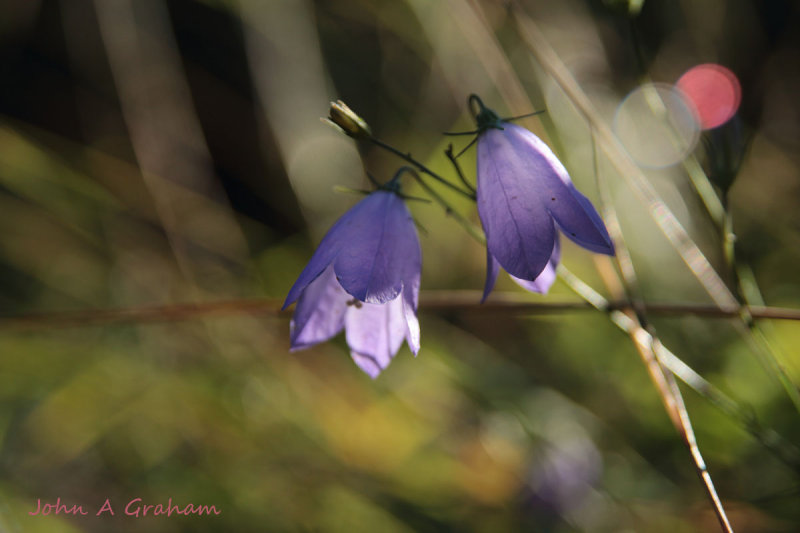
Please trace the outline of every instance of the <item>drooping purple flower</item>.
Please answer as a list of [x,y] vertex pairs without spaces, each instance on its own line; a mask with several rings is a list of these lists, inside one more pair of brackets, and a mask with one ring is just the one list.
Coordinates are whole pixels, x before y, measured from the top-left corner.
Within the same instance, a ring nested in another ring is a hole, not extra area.
[[421,251],[414,222],[402,198],[393,191],[381,189],[370,194],[341,217],[328,232],[288,294],[283,309],[297,300],[297,304],[290,327],[292,351],[309,347],[332,338],[344,328],[353,359],[362,370],[374,378],[387,367],[405,339],[413,353],[417,355],[420,345],[419,324],[416,316],[421,270]]
[[555,278],[555,269],[561,256],[557,229],[579,245],[593,252],[614,255],[614,247],[602,220],[590,201],[574,187],[566,170],[547,145],[531,132],[519,126],[502,120],[492,111],[484,106],[477,96],[471,95],[470,104],[476,102],[479,107],[476,117],[479,133],[477,144],[477,201],[479,214],[487,239],[487,275],[483,299],[492,291],[500,265],[520,284],[529,290],[546,293]]

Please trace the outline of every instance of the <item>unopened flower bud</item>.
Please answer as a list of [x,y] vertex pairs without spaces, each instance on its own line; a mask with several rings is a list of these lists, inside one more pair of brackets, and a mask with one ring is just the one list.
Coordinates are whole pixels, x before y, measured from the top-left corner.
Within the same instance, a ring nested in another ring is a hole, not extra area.
[[349,136],[359,139],[365,139],[371,137],[372,135],[369,125],[343,102],[339,100],[336,102],[331,102],[329,113],[329,118],[323,120],[336,126]]

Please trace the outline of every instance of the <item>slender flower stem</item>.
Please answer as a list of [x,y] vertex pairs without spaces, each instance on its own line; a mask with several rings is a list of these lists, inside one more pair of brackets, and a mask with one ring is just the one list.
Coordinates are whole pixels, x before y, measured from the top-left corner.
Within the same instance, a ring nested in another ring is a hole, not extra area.
[[674,375],[662,366],[655,354],[654,346],[658,341],[637,324],[630,332],[630,336],[646,367],[654,384],[658,390],[666,410],[676,429],[691,453],[696,470],[706,487],[706,491],[711,501],[723,531],[733,533],[732,528],[722,505],[696,441],[694,431],[680,391],[674,379]]
[[[594,135],[592,141],[595,174],[610,234],[617,246],[616,260],[625,290],[632,299],[632,306],[640,325],[648,331],[652,337],[653,353],[660,364],[664,365],[668,370],[706,398],[728,415],[733,417],[760,442],[769,448],[788,465],[797,470],[800,468],[800,451],[783,446],[775,447],[768,445],[774,441],[774,437],[760,426],[751,411],[746,410],[717,390],[707,381],[666,348],[657,337],[653,327],[647,325],[647,311],[638,289],[638,281],[610,195],[608,184],[600,170]],[[749,308],[743,307],[741,312],[732,314],[738,319],[743,312],[752,318]],[[586,293],[586,287],[581,287],[582,292]]]
[[[270,299],[245,299],[122,308],[56,312],[0,317],[0,331],[41,331],[54,329],[112,324],[164,322],[252,313],[261,315],[288,316],[289,312],[279,313],[281,301]],[[514,314],[551,314],[555,312],[579,312],[599,309],[605,312],[621,312],[631,308],[628,301],[608,301],[565,269],[560,274],[565,281],[567,276],[572,276],[571,283],[582,283],[589,292],[585,295],[592,301],[532,302],[526,298],[520,298],[518,293],[504,293],[495,291],[485,303],[479,304],[481,291],[421,291],[422,307],[432,311],[486,312]],[[685,316],[690,315],[713,318],[736,318],[735,314],[712,305],[660,303],[647,303],[644,310],[649,314]],[[749,308],[753,317],[759,319],[800,321],[800,309],[755,306]],[[480,241],[482,236],[476,231],[475,239]],[[624,322],[630,319],[625,314],[621,313]],[[622,322],[621,329],[627,327]]]
[[[445,210],[446,214],[450,216],[466,230],[468,234],[480,244],[485,245],[486,241],[482,231],[452,207],[449,202],[431,187],[414,168],[408,167],[409,172],[426,192]],[[474,192],[466,192],[435,173],[413,157],[410,153],[404,153],[390,145],[374,137],[368,139],[376,145],[398,156],[420,171],[430,176],[439,182],[444,184],[475,202],[477,197]],[[464,184],[471,188],[458,168],[459,175]]]
[[626,243],[612,198],[609,183],[603,176],[600,168],[599,157],[594,129],[591,128],[593,164],[596,183],[600,196],[601,205],[608,230],[616,249],[614,259],[620,272],[626,294],[636,314],[640,324],[646,328],[648,324],[644,307],[644,301],[639,288],[638,279],[630,253]]
[[[742,321],[739,325],[739,331],[742,336],[751,343],[751,347],[756,354],[760,356],[763,364],[768,365],[781,382],[795,406],[800,410],[800,393],[776,355],[777,351],[770,343],[766,330],[770,325],[756,322],[752,319],[761,317],[755,310],[768,309],[766,306],[752,271],[747,265],[738,264],[733,261],[733,266],[739,292],[746,305],[747,315],[742,315]],[[750,305],[754,303],[759,306]]]
[[[740,318],[741,322],[735,327],[750,349],[768,373],[780,383],[796,410],[800,414],[800,391],[781,363],[778,354],[771,346],[766,335],[753,322],[746,305],[752,303],[745,292],[738,274],[735,253],[735,235],[726,192],[718,196],[710,179],[694,155],[690,155],[681,162],[699,198],[720,234],[723,255],[732,288],[731,294],[741,306]],[[632,21],[632,34],[634,48],[639,58],[643,57],[642,49],[637,37],[636,28]],[[643,69],[643,64],[640,60],[640,69],[643,73],[644,81],[650,81]],[[652,90],[652,98],[659,99],[657,92]]]
[[[736,238],[733,228],[733,218],[730,210],[726,190],[720,196],[715,192],[713,184],[694,155],[690,155],[681,162],[698,196],[719,232],[725,267],[732,283],[732,294],[742,306],[739,314],[740,322],[736,326],[737,331],[742,337],[750,349],[769,373],[781,384],[796,410],[800,413],[800,391],[781,363],[776,351],[772,348],[766,335],[754,321],[747,305],[753,303],[748,296],[754,292],[758,293],[757,285],[754,284],[755,291],[745,291],[740,277],[735,254],[735,242]],[[634,38],[634,48],[641,54],[640,43]],[[653,98],[659,98],[657,92],[653,91]],[[645,81],[650,81],[644,74]],[[636,35],[635,27],[632,35]]]
[[464,228],[471,237],[484,246],[486,244],[485,237],[479,229],[451,206],[445,199],[426,183],[416,171],[411,170],[409,173],[415,178],[420,185],[433,199],[437,203],[444,209],[447,215],[451,217]]
[[[782,364],[777,351],[771,344],[766,334],[759,324],[755,323],[749,305],[755,297],[757,303],[763,303],[755,278],[751,278],[752,290],[746,290],[736,258],[735,251],[735,235],[733,229],[733,218],[728,206],[727,198],[724,194],[721,204],[724,209],[724,221],[721,231],[723,254],[727,267],[734,282],[734,292],[743,304],[739,322],[736,329],[759,360],[779,382],[796,409],[800,414],[800,391]],[[701,169],[702,176],[708,181],[708,179]]]
[[[111,309],[94,309],[83,311],[67,311],[4,317],[0,318],[0,331],[32,331],[113,324],[128,324],[152,322],[165,322],[251,313],[265,315],[290,315],[276,311],[281,307],[281,301],[268,299],[225,300],[187,304],[173,304]],[[611,313],[619,313],[623,319],[613,321],[625,332],[629,319],[624,312],[631,308],[628,301],[608,301],[565,268],[558,273],[565,282],[571,276],[569,283],[583,284],[588,292],[583,298],[588,298],[586,302],[532,302],[516,293],[505,294],[495,291],[487,301],[479,305],[481,291],[422,291],[420,297],[424,308],[431,311],[456,311],[482,313],[486,312],[516,314],[550,314],[560,312],[579,312],[597,309]],[[653,315],[683,316],[690,315],[712,318],[736,318],[736,314],[711,305],[660,303],[649,303],[644,305],[647,313]],[[778,307],[750,307],[753,317],[761,319],[800,321],[800,309],[790,309]],[[476,230],[474,238],[480,242],[481,236]]]
[[649,323],[638,288],[638,280],[613,206],[608,200],[609,191],[606,182],[600,178],[601,174],[598,169],[595,150],[595,166],[606,213],[610,220],[609,229],[617,248],[615,258],[625,292],[632,301],[638,325],[630,331],[630,335],[648,370],[675,427],[691,454],[697,473],[705,485],[707,494],[714,508],[723,531],[733,531],[698,446],[692,423],[681,392],[675,380],[675,375],[661,359],[656,346],[663,346],[656,335],[655,328]]
[[648,322],[639,290],[638,280],[616,212],[611,201],[609,187],[600,170],[595,137],[595,132],[592,127],[592,142],[594,171],[604,210],[609,220],[609,231],[616,245],[615,261],[619,270],[623,288],[630,299],[635,302],[633,306],[638,324],[629,330],[629,334],[647,369],[677,432],[678,432],[691,455],[698,475],[703,482],[723,531],[733,531],[697,443],[692,423],[681,392],[675,379],[675,375],[660,358],[657,346],[663,346],[656,334],[655,328]]
[[[722,224],[721,233],[722,246],[723,250],[723,255],[727,269],[736,280],[736,288],[741,289],[736,270],[735,243],[736,237],[733,228],[733,217],[727,207],[727,202],[724,202],[725,207],[724,212],[724,219]],[[739,298],[747,298],[740,290]]]
[[476,196],[477,192],[475,188],[467,181],[458,162],[456,157],[453,152],[453,147],[450,143],[445,151],[446,155],[452,164],[457,174],[461,181],[465,186],[472,194]]
[[682,381],[736,422],[746,431],[780,460],[800,475],[800,449],[773,430],[762,426],[750,406],[740,404],[726,395],[706,380],[669,350],[662,343],[658,342],[654,344],[654,351],[660,362]]
[[[558,266],[559,277],[576,293],[598,310],[608,312],[610,320],[620,329],[630,335],[638,334],[650,338],[645,342],[640,338],[640,344],[653,346],[653,351],[662,365],[700,395],[708,400],[723,412],[734,420],[758,441],[789,467],[800,474],[800,450],[773,430],[761,426],[751,409],[744,407],[711,384],[647,332],[640,328],[634,319],[620,309],[617,303],[610,302],[562,265]],[[713,306],[705,306],[709,311],[726,313],[729,318],[738,318],[734,312],[727,312]],[[648,304],[647,310],[650,314],[663,310]],[[760,309],[754,310],[753,315],[764,319]]]
[[374,137],[369,137],[368,140],[377,146],[392,153],[414,166],[420,171],[428,175],[440,183],[455,191],[471,200],[475,200],[475,194],[464,190],[442,177],[414,158],[408,153],[403,153],[392,146]]

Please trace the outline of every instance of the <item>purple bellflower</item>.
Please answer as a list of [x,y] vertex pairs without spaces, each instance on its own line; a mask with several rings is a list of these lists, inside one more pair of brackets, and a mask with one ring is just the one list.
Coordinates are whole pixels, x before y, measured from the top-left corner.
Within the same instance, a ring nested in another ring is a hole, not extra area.
[[531,132],[524,128],[503,120],[491,110],[484,106],[479,97],[470,95],[469,105],[477,104],[476,117],[478,135],[477,142],[477,205],[487,242],[487,274],[483,298],[487,297],[493,288],[501,265],[523,288],[545,294],[556,277],[556,268],[560,259],[560,247],[557,229],[577,244],[593,252],[614,255],[614,247],[602,220],[590,201],[574,187],[565,168],[545,143]]
[[291,351],[309,347],[332,338],[344,328],[352,358],[361,369],[374,379],[387,367],[405,339],[413,353],[417,355],[420,345],[420,330],[416,315],[421,271],[421,250],[414,222],[399,192],[397,182],[398,174],[388,184],[363,199],[340,218],[327,233],[288,294],[283,309],[297,300],[297,305],[290,325]]

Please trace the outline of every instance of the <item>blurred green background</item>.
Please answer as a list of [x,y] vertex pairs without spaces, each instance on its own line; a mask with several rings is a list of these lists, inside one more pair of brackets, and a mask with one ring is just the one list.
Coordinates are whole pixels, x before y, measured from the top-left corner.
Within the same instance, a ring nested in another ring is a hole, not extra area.
[[[591,130],[531,52],[517,24],[515,9],[534,20],[604,119],[611,121],[622,98],[646,79],[670,84],[696,63],[718,62],[732,69],[741,80],[743,101],[733,132],[741,138],[742,167],[729,198],[740,260],[750,265],[768,305],[800,307],[800,101],[800,14],[792,0],[568,1],[388,0],[12,0],[0,3],[0,316],[242,299],[275,301],[269,311],[172,320],[58,327],[40,318],[33,329],[0,320],[0,531],[713,531],[719,528],[691,462],[630,340],[601,313],[585,311],[524,316],[474,310],[420,311],[422,350],[415,360],[405,346],[385,373],[373,382],[351,362],[343,337],[306,351],[288,354],[289,315],[276,310],[328,226],[358,198],[333,192],[334,185],[365,188],[367,170],[385,181],[402,162],[375,147],[359,144],[319,122],[330,100],[341,98],[368,121],[377,136],[453,179],[440,132],[472,129],[465,98],[473,91],[504,116],[546,108],[547,114],[521,122],[555,147],[579,188],[597,203],[597,172],[606,176],[648,302],[708,303],[708,297],[637,199],[607,163],[593,164]],[[736,531],[796,531],[800,525],[800,459],[780,459],[706,400],[683,388],[701,449]],[[651,319],[665,344],[716,386],[745,404],[762,425],[778,432],[790,447],[800,441],[800,416],[727,319],[652,315]],[[412,202],[411,209],[423,227],[423,291],[481,289],[485,267],[484,250],[436,206]],[[681,166],[644,170],[656,189],[727,281],[720,239]],[[772,322],[764,328],[789,377],[800,382],[800,329],[795,322]],[[149,504],[216,505],[220,516],[129,517],[121,509],[135,497]],[[592,254],[565,242],[564,263],[608,296]],[[87,508],[88,516],[29,516],[37,501],[54,501]],[[546,298],[529,295],[530,301],[576,301],[559,282]],[[448,195],[460,211],[477,222],[474,206]],[[469,180],[475,178],[473,150],[461,158]],[[108,497],[116,515],[93,516]],[[497,291],[520,291],[501,273]],[[695,154],[708,169],[702,142]]]

